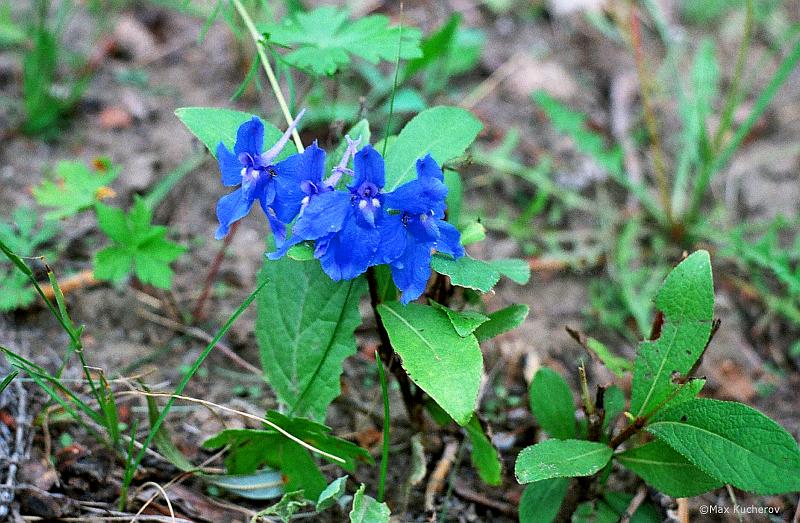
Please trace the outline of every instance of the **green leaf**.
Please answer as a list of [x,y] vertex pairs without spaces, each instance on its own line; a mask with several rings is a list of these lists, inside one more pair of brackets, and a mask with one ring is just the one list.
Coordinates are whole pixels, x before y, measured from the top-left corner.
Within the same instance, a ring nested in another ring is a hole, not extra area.
[[408,62],[403,71],[402,77],[407,80],[417,72],[429,66],[444,57],[455,39],[456,34],[462,18],[460,12],[450,16],[447,22],[423,41],[420,47],[421,52],[421,56]]
[[[185,472],[196,468],[193,465],[173,442],[167,426],[163,425],[156,431],[153,442],[158,452],[168,460],[173,465],[180,470]],[[146,398],[149,422],[152,426],[159,417],[159,411],[154,397],[147,394]]]
[[456,311],[432,301],[431,305],[435,308],[445,313],[456,331],[461,337],[465,337],[473,333],[480,325],[489,320],[488,317],[475,311]]
[[631,411],[636,417],[644,416],[663,403],[675,390],[673,379],[676,373],[682,376],[689,372],[703,352],[711,334],[714,297],[710,259],[707,251],[696,251],[670,272],[656,297],[656,306],[665,315],[659,338],[653,341],[646,341],[641,344],[638,356],[634,363],[631,404]]
[[110,281],[118,283],[125,279],[130,272],[133,264],[133,255],[126,249],[122,247],[108,247],[96,253],[94,263],[94,277],[99,280]]
[[523,492],[519,506],[519,517],[520,523],[550,523],[554,521],[566,496],[570,482],[569,478],[553,478],[529,483]]
[[[463,200],[463,184],[461,176],[456,170],[444,169],[444,180],[448,190],[446,198],[447,216],[448,221],[458,228],[461,221],[461,212]],[[462,233],[462,244],[467,245],[475,239],[466,234],[471,231],[464,230]]]
[[275,515],[284,523],[288,523],[296,513],[311,503],[305,499],[304,491],[298,490],[299,491],[288,492],[282,496],[279,502],[260,512],[259,515]]
[[353,505],[349,515],[351,523],[389,523],[389,519],[391,514],[389,507],[384,503],[379,503],[373,498],[365,494],[365,486],[363,483],[353,497]]
[[46,219],[58,219],[74,215],[92,206],[103,197],[108,186],[117,178],[121,171],[118,167],[110,166],[100,169],[91,169],[82,162],[74,161],[61,161],[56,166],[52,179],[45,180],[38,186],[33,188],[33,195],[40,205],[54,209],[45,214]]
[[143,283],[166,289],[171,287],[173,273],[169,266],[185,252],[185,248],[166,239],[167,227],[151,225],[152,212],[141,198],[137,197],[132,210],[126,215],[120,210],[111,208],[99,203],[96,208],[100,229],[115,242],[113,246],[100,251],[95,255],[94,266],[94,275],[97,279],[120,282],[129,274],[132,268],[139,280]]
[[[244,123],[252,118],[253,114],[222,108],[188,107],[176,109],[175,114],[188,129],[193,134],[204,144],[216,159],[217,145],[221,142],[231,150],[234,145],[238,128]],[[271,123],[262,120],[265,128],[264,137],[264,151],[272,146],[281,136],[282,132]],[[296,151],[293,143],[289,142],[279,157],[281,159]]]
[[298,12],[283,18],[280,24],[266,24],[259,27],[266,37],[267,42],[295,49],[282,57],[284,62],[317,75],[333,75],[340,68],[350,63],[354,55],[372,63],[382,60],[395,60],[399,54],[400,59],[416,58],[422,54],[419,48],[420,30],[410,27],[389,26],[389,18],[382,15],[372,15],[350,20],[348,11],[326,6],[306,12]]
[[469,112],[458,107],[438,106],[422,112],[408,122],[386,152],[386,177],[385,192],[390,192],[407,182],[416,178],[416,161],[429,153],[441,168],[445,162],[463,154],[468,146],[473,142],[482,128],[482,124]]
[[249,499],[263,500],[266,499],[273,499],[283,495],[284,491],[284,481],[281,472],[271,468],[266,468],[252,474],[234,475],[204,475],[202,476],[205,481],[211,484],[224,489],[238,496]]
[[320,512],[334,505],[345,493],[348,476],[345,475],[336,479],[327,486],[322,492],[316,502],[316,511]]
[[608,430],[608,428],[614,426],[614,422],[617,416],[624,412],[626,404],[625,396],[622,390],[618,386],[612,385],[606,389],[604,395],[604,408],[605,414],[603,420],[603,424],[602,428],[604,432]]
[[[618,523],[633,499],[633,495],[616,492],[607,492],[603,498],[582,503],[578,506],[571,519],[572,523]],[[630,518],[630,523],[660,523],[662,519],[654,507],[647,502],[641,504]]]
[[493,267],[502,275],[507,277],[516,283],[523,285],[527,284],[530,278],[530,266],[525,260],[517,259],[498,259],[489,261],[489,264]]
[[475,334],[479,342],[482,342],[514,329],[523,323],[529,312],[529,305],[515,304],[489,314],[489,320],[481,325],[476,329]]
[[298,262],[288,259],[265,261],[260,277],[270,281],[258,298],[258,314],[256,322],[256,338],[259,345],[262,367],[268,381],[280,400],[287,405],[293,414],[323,421],[329,404],[340,394],[340,380],[343,360],[357,352],[353,331],[362,322],[358,307],[361,296],[367,291],[363,278],[346,281],[334,281],[326,276],[317,262]]
[[471,442],[472,446],[472,452],[471,457],[472,463],[482,480],[489,485],[500,485],[502,481],[501,473],[502,469],[499,453],[486,435],[477,416],[474,414],[468,424],[463,427]]
[[693,497],[720,487],[723,483],[706,474],[696,467],[680,454],[662,442],[657,440],[639,447],[631,449],[616,456],[617,460],[623,465],[637,474],[647,483],[656,489],[672,497]]
[[402,365],[412,380],[426,392],[458,423],[463,426],[468,423],[476,407],[483,366],[482,354],[477,341],[473,335],[462,337],[456,332],[447,315],[430,307],[413,303],[404,306],[396,301],[378,305],[378,310],[391,342],[392,346],[401,359]]
[[476,221],[469,224],[461,230],[461,243],[465,246],[482,241],[486,238],[486,228],[479,222]]
[[[286,477],[285,491],[304,490],[308,499],[316,500],[328,484],[317,467],[308,450],[273,429],[228,429],[203,442],[203,448],[214,449],[229,445],[228,455],[225,460],[225,464],[230,474],[252,474],[265,465],[271,467],[280,469]],[[270,411],[267,416],[269,420],[300,439],[318,449],[328,452],[345,460],[341,467],[352,473],[358,462],[374,463],[368,452],[354,444],[331,435],[328,427],[303,418],[290,418],[274,411]]]
[[685,457],[698,468],[712,477],[746,491],[764,495],[800,491],[800,450],[794,438],[778,424],[755,409],[739,403],[705,399],[693,399],[660,412],[656,420],[648,425],[647,430]]
[[555,439],[571,439],[576,437],[575,406],[571,390],[565,380],[556,371],[542,366],[536,373],[529,388],[529,398],[531,410],[542,429]]
[[633,367],[633,363],[622,357],[616,355],[604,344],[595,338],[587,337],[586,342],[587,348],[592,351],[609,370],[618,377],[623,377],[625,373],[631,371]]
[[571,439],[566,440],[548,440],[526,448],[518,456],[515,467],[515,475],[519,483],[529,483],[546,479],[561,477],[591,476],[603,468],[611,459],[613,452],[611,448],[601,443]]
[[456,260],[444,254],[437,253],[432,256],[431,262],[431,266],[437,273],[449,276],[452,284],[459,286],[476,290],[482,292],[489,292],[498,281],[500,277],[500,273],[488,263],[465,255]]

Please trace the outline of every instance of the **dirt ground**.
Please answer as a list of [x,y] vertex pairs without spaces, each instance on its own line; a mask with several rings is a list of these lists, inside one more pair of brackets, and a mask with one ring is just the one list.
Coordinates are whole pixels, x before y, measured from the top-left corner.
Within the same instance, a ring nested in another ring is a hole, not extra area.
[[[67,129],[57,141],[47,143],[14,133],[0,133],[0,212],[5,220],[16,205],[34,205],[30,190],[57,160],[108,156],[124,170],[114,186],[117,205],[127,204],[201,147],[172,113],[179,106],[214,106],[258,110],[268,117],[278,113],[270,93],[249,92],[233,105],[229,100],[247,69],[239,47],[224,24],[216,23],[202,43],[196,42],[203,20],[141,2],[113,17],[110,30],[117,49],[104,60]],[[466,26],[484,29],[487,40],[479,68],[434,102],[453,103],[510,60],[519,60],[513,72],[473,108],[486,126],[480,145],[495,144],[510,127],[520,129],[523,158],[532,164],[546,150],[554,153],[562,180],[582,185],[590,198],[598,185],[609,185],[597,168],[571,152],[570,143],[554,132],[528,96],[538,88],[589,114],[594,126],[607,131],[611,124],[609,95],[614,82],[634,73],[634,63],[623,46],[610,41],[579,14],[536,17],[492,13],[467,0],[437,3],[405,2],[405,17],[427,33],[441,25],[454,10],[462,11]],[[75,322],[86,324],[86,354],[90,362],[114,375],[140,375],[155,388],[170,390],[204,345],[203,341],[152,321],[153,314],[170,319],[176,309],[190,309],[197,298],[205,272],[218,250],[214,204],[224,192],[215,163],[209,159],[183,179],[157,211],[157,222],[168,224],[178,240],[192,250],[177,263],[174,292],[98,286],[72,292],[67,300]],[[551,366],[574,383],[583,350],[565,333],[565,325],[586,329],[590,280],[602,274],[602,265],[581,270],[535,271],[528,286],[503,284],[485,299],[490,311],[512,303],[527,303],[532,309],[523,327],[483,346],[488,377],[482,404],[496,414],[490,424],[505,465],[504,486],[489,489],[480,482],[465,456],[460,462],[446,521],[513,521],[522,487],[513,480],[513,463],[518,452],[541,436],[528,409],[502,401],[500,390],[526,399],[527,379],[541,365]],[[709,378],[704,395],[747,402],[774,418],[798,438],[800,434],[798,361],[785,356],[797,333],[783,325],[757,326],[761,308],[718,276],[736,268],[715,265],[717,298],[715,313],[723,322],[698,373]],[[774,102],[761,129],[713,186],[716,198],[729,198],[740,220],[800,214],[800,74],[796,71]],[[344,365],[343,397],[330,408],[328,421],[336,433],[378,450],[381,412],[370,348],[378,342],[368,320],[358,334],[362,351]],[[255,212],[244,220],[225,258],[203,330],[213,333],[251,291],[262,263],[265,220]],[[259,415],[276,404],[261,379],[216,351],[185,393]],[[33,308],[0,316],[0,343],[46,366],[53,367],[67,346],[67,339],[44,310]],[[396,514],[409,507],[401,521],[428,521],[422,510],[424,483],[403,499],[410,431],[397,391],[392,393],[395,422],[389,499]],[[224,428],[245,425],[241,418],[193,406],[175,408],[169,422],[182,449],[196,462],[208,456],[197,448],[204,439]],[[63,254],[54,268],[61,276],[91,268],[91,256],[101,239],[90,216],[65,220],[57,249]],[[468,201],[487,215],[511,209],[518,192],[532,190],[515,180],[488,187],[471,183],[486,173],[474,165],[464,172]],[[186,481],[180,504],[188,517],[215,510],[205,520],[245,519],[241,513],[209,503],[199,482]],[[240,318],[224,341],[240,357],[257,365],[258,353],[253,333],[255,308]],[[717,37],[724,78],[730,74],[739,40],[729,21],[717,36],[687,27],[687,38]],[[97,499],[111,498],[120,468],[102,454],[91,463],[102,473],[90,483]],[[495,231],[472,251],[476,257],[524,256],[516,242]],[[20,64],[11,54],[0,52],[0,94],[19,97]],[[738,500],[781,507],[780,521],[791,520],[797,497],[751,498],[737,491]],[[451,434],[441,433],[426,440],[428,468],[432,470]],[[72,431],[76,446],[93,447],[71,424],[55,421],[49,427],[56,450],[59,434]],[[79,19],[70,25],[68,44],[88,52],[87,26]],[[591,332],[627,356],[635,354],[636,346],[611,332]],[[571,212],[563,220],[564,229],[578,231],[592,227],[586,216]],[[80,498],[81,475],[74,466],[61,493]],[[730,503],[724,490],[692,500],[692,504]],[[762,56],[764,70],[773,71],[776,61],[763,57],[764,42],[757,37],[752,60]],[[133,71],[147,74],[147,86],[134,86],[120,79]],[[590,365],[590,380],[597,384],[608,384],[614,377]],[[769,77],[756,69],[749,92],[757,93]],[[792,1],[784,9],[792,22],[800,21],[800,2]],[[353,478],[374,485],[375,471],[362,467]],[[141,399],[130,397],[124,403],[131,414],[142,415]],[[673,517],[674,499],[650,497]],[[32,456],[42,457],[45,435],[37,433]],[[128,115],[121,126],[108,123],[113,110]],[[0,107],[0,127],[12,120],[12,109]],[[398,6],[388,3],[379,9],[398,18]],[[662,2],[677,20],[677,3],[667,0]],[[714,521],[695,512],[691,521]],[[37,476],[35,463],[21,473]],[[69,368],[68,377],[79,378],[78,368]]]

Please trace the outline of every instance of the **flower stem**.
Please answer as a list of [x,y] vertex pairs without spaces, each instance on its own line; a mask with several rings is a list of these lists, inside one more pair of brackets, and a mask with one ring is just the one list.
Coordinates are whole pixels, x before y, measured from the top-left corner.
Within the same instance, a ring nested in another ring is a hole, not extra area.
[[230,245],[238,229],[240,222],[238,221],[232,224],[228,233],[225,237],[221,246],[214,258],[205,279],[203,288],[192,313],[192,321],[195,323],[205,319],[205,314],[204,309],[210,295],[211,288],[215,281],[226,252]]
[[381,457],[379,481],[377,496],[377,500],[380,504],[384,499],[385,485],[388,467],[390,436],[390,406],[388,392],[388,386],[382,362],[376,350],[376,361],[382,394],[384,411],[382,451]]
[[[258,55],[266,73],[269,82],[288,125],[292,124],[293,119],[287,103],[282,93],[280,86],[274,73],[265,51],[263,35],[257,29],[251,17],[239,0],[231,0],[242,19],[255,44]],[[298,152],[304,152],[304,147],[298,132],[295,128],[292,132],[292,136]]]

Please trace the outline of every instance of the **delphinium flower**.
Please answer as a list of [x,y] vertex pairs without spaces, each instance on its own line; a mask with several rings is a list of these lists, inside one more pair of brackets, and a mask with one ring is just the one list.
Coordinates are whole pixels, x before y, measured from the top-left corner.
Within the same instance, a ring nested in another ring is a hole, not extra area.
[[[354,154],[353,180],[345,190],[330,190],[315,194],[304,208],[292,230],[291,244],[311,240],[315,241],[315,256],[319,259],[326,274],[334,280],[352,279],[361,274],[377,260],[387,260],[400,253],[394,244],[382,242],[381,228],[387,215],[383,205],[385,176],[383,158],[370,144]],[[345,173],[347,163],[345,159],[332,173],[331,188],[338,182],[338,177]],[[269,255],[273,259],[282,256],[285,252],[285,248]],[[355,149],[358,143],[351,141],[347,150]]]
[[274,208],[281,208],[281,199],[285,187],[278,187],[279,179],[300,168],[298,164],[304,160],[300,155],[293,155],[279,163],[275,161],[285,146],[303,114],[302,110],[278,141],[268,150],[262,153],[264,137],[264,125],[258,117],[254,116],[238,128],[233,153],[221,141],[216,149],[223,185],[232,187],[239,186],[236,190],[218,200],[216,212],[220,224],[215,237],[221,239],[227,235],[232,224],[247,215],[254,203],[258,200],[270,223],[274,235],[279,243],[285,238],[285,227]]
[[405,304],[417,298],[424,292],[431,273],[430,263],[433,249],[458,258],[465,254],[460,242],[460,233],[454,226],[444,220],[445,202],[447,191],[442,171],[431,155],[416,162],[417,179],[407,183],[385,196],[384,201],[386,207],[398,213],[389,215],[382,229],[384,242],[391,242],[400,253],[396,258],[386,261],[390,267],[394,283],[402,291],[401,302]]

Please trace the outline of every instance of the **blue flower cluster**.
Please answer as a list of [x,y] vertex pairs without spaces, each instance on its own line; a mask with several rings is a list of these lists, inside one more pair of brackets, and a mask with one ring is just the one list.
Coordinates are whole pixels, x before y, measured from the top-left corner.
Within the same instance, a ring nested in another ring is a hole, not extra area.
[[[281,258],[293,245],[314,241],[314,256],[319,259],[324,272],[335,281],[353,279],[375,265],[389,265],[395,285],[402,291],[401,302],[407,303],[419,297],[424,291],[431,273],[430,264],[432,251],[436,250],[458,258],[464,254],[459,231],[445,220],[447,189],[441,169],[429,154],[416,162],[417,178],[388,193],[384,193],[385,171],[383,157],[369,144],[359,149],[359,141],[347,138],[348,146],[339,164],[326,177],[325,152],[315,143],[300,153],[294,154],[279,162],[275,162],[301,117],[302,112],[275,145],[263,154],[264,125],[256,116],[239,127],[233,153],[222,143],[218,144],[217,153],[224,186],[241,186],[218,201],[217,214],[220,224],[216,236],[219,240],[228,233],[231,225],[246,215],[257,199],[268,218],[276,240],[277,250],[267,255],[271,259]],[[292,224],[290,238],[286,237],[287,225]],[[351,180],[347,185],[340,183],[345,175]],[[347,168],[352,157],[354,170]]]

